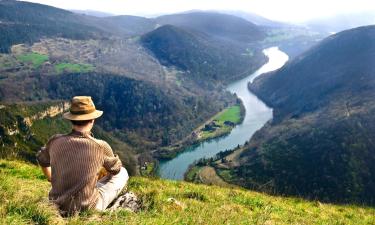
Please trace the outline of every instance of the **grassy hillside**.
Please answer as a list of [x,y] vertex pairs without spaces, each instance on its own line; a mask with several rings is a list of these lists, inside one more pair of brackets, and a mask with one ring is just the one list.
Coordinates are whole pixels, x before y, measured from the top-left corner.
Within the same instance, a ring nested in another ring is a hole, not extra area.
[[[375,224],[375,209],[351,205],[337,205],[325,204],[315,201],[307,201],[296,198],[275,197],[250,191],[234,188],[224,188],[180,182],[137,177],[131,177],[128,189],[138,195],[142,202],[143,208],[140,213],[130,213],[122,210],[112,213],[87,212],[79,216],[66,219],[59,217],[57,211],[48,203],[47,196],[51,184],[44,179],[39,167],[19,161],[12,161],[0,160],[0,196],[2,200],[0,204],[0,224],[125,224],[253,224]],[[180,202],[180,206],[167,200],[173,198]]]

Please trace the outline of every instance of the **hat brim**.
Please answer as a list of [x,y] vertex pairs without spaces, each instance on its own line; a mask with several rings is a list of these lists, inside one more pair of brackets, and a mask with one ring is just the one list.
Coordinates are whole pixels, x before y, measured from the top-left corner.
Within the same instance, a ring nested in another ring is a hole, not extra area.
[[92,113],[79,115],[77,114],[73,114],[69,112],[63,114],[63,118],[64,118],[68,120],[78,121],[89,120],[95,119],[100,117],[103,113],[103,111],[97,110],[93,112]]

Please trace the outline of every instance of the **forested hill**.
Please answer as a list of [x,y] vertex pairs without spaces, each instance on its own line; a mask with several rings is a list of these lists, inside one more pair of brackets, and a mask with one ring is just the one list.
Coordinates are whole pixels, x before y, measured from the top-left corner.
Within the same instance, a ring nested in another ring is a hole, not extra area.
[[250,188],[282,194],[289,194],[327,201],[352,202],[375,204],[374,194],[375,190],[375,69],[375,26],[368,26],[345,31],[329,37],[323,41],[317,46],[289,63],[278,71],[263,76],[250,85],[250,89],[256,93],[270,105],[274,108],[274,120],[258,132],[246,146],[239,160],[240,166],[232,168],[234,182]]
[[284,116],[292,114],[301,114],[305,112],[309,112],[335,102],[339,99],[347,98],[349,102],[354,97],[362,97],[367,98],[372,95],[375,79],[374,71],[375,37],[375,26],[369,26],[345,31],[329,37],[313,48],[298,57],[275,73],[271,73],[258,79],[249,87],[272,106],[276,108],[276,115],[280,115]]
[[242,76],[247,73],[256,69],[266,59],[258,49],[256,52],[246,52],[246,49],[237,45],[217,40],[205,34],[182,29],[171,25],[166,25],[142,36],[141,40],[143,45],[150,50],[163,65],[172,65],[177,67],[182,70],[188,70],[190,76],[199,81],[203,79],[213,79],[217,81],[226,81],[235,79]]
[[261,29],[254,24],[241,18],[230,15],[218,13],[208,12],[193,12],[189,13],[175,14],[163,16],[156,18],[156,20],[158,23],[163,25],[168,24],[180,27],[194,30],[200,32],[206,33],[221,39],[230,39],[247,43],[254,41],[258,41],[264,39],[265,35]]
[[93,38],[99,35],[99,29],[89,25],[84,19],[85,18],[69,11],[64,10],[44,5],[32,3],[9,0],[2,0],[0,3],[0,52],[9,52],[11,45],[22,43],[33,43],[43,37],[62,37],[76,39],[84,39]]

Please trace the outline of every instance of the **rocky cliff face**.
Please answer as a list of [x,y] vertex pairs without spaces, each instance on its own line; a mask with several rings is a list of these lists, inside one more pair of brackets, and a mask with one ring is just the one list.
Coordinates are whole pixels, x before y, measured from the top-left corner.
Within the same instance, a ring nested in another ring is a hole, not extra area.
[[70,125],[59,116],[69,108],[70,103],[65,101],[59,102],[49,102],[29,104],[17,104],[1,105],[0,110],[0,157],[23,157],[27,159],[31,159],[33,161],[35,153],[39,147],[45,144],[45,143],[52,134],[66,132],[70,130]]
[[33,122],[37,120],[41,120],[47,117],[51,118],[59,115],[67,111],[70,107],[70,103],[68,102],[63,102],[49,107],[45,110],[37,113],[31,116],[25,117],[23,121],[24,121],[24,123],[30,127],[32,126]]

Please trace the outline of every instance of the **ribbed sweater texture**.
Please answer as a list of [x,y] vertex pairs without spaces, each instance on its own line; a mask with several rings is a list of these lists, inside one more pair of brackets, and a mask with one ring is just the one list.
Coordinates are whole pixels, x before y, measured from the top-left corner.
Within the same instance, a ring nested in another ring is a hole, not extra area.
[[98,199],[99,195],[96,185],[98,178],[98,174],[103,166],[110,174],[116,175],[120,170],[122,165],[120,159],[115,155],[107,142],[92,137],[90,132],[80,132],[73,130],[70,134],[62,135],[54,135],[48,142],[37,154],[37,160],[42,167],[51,167],[52,175],[51,181],[52,187],[49,193],[49,199],[56,204],[61,211],[70,214],[94,207]]

